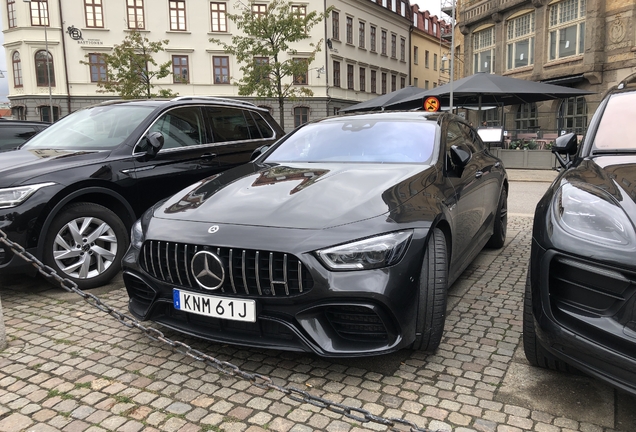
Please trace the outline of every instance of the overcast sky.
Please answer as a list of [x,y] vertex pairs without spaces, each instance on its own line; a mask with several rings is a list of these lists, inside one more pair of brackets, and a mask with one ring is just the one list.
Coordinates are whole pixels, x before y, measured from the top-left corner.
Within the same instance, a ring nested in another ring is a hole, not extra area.
[[[4,34],[0,31],[0,69],[3,71],[5,78],[0,78],[0,101],[7,101],[8,89],[8,83],[9,75],[7,72],[7,61],[5,52],[3,47],[4,39]],[[442,18],[441,9],[441,0],[412,0],[411,3],[415,3],[419,5],[420,9],[427,10],[432,14]],[[0,18],[1,18],[5,12],[5,8],[0,8]],[[3,21],[0,19],[0,30],[1,29]]]

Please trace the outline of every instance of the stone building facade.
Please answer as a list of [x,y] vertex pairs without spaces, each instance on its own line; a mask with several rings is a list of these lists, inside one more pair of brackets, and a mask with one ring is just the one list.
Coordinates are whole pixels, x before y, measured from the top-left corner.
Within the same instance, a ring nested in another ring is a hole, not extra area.
[[411,75],[411,85],[425,89],[430,89],[449,82],[450,76],[450,44],[442,39],[442,35],[451,32],[450,24],[427,11],[420,10],[418,5],[412,5],[413,27],[411,38],[411,60],[412,64]]
[[[235,2],[228,0],[134,0],[1,0],[2,21],[8,69],[9,93],[14,118],[47,121],[59,118],[84,106],[117,98],[114,94],[99,93],[97,83],[100,76],[99,55],[108,52],[122,42],[131,29],[136,29],[151,41],[169,39],[166,50],[155,57],[159,64],[172,59],[174,74],[157,82],[159,88],[169,88],[181,96],[199,96],[238,97],[238,86],[232,85],[239,77],[241,65],[208,39],[216,38],[229,42],[237,30],[227,15],[238,12]],[[310,43],[322,48],[308,68],[305,86],[313,90],[314,96],[285,103],[285,129],[290,130],[297,124],[336,113],[339,109],[407,85],[409,81],[411,8],[408,0],[304,0],[293,4],[300,13],[314,11],[323,12],[332,5],[335,9],[326,20],[312,28],[308,39],[295,45],[294,52],[282,53],[283,57],[305,58],[312,50]],[[259,105],[268,107],[276,119],[279,115],[277,101],[241,97]],[[268,0],[254,2],[262,11],[267,8]],[[96,62],[92,65],[84,65],[81,61]],[[180,74],[187,74],[186,79],[180,79]]]
[[575,131],[584,134],[591,117],[605,92],[636,70],[636,2],[632,0],[460,0],[459,26],[464,38],[464,75],[470,75],[477,72],[495,73],[506,76],[568,86],[594,92],[594,94],[570,99],[507,107],[502,110],[484,110],[478,120],[476,113],[468,113],[475,122],[487,121],[491,124],[504,124],[507,130],[549,132]]

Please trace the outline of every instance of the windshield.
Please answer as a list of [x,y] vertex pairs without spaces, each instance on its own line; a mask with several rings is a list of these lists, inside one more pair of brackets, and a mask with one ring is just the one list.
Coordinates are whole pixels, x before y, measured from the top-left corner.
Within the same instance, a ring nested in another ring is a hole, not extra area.
[[140,123],[155,109],[150,106],[128,105],[109,105],[84,109],[70,114],[52,125],[28,141],[22,148],[27,149],[55,149],[92,150],[111,149],[116,147],[123,142]]
[[601,118],[598,129],[595,136],[593,145],[594,149],[603,151],[612,150],[620,151],[623,150],[636,150],[636,140],[632,139],[636,136],[636,123],[634,120],[636,117],[636,92],[628,92],[615,94],[611,96]]
[[429,162],[434,148],[436,126],[434,122],[392,119],[372,120],[365,118],[345,118],[337,120],[330,120],[305,126],[300,129],[283,142],[267,157],[266,162],[362,162],[385,163],[422,163]]

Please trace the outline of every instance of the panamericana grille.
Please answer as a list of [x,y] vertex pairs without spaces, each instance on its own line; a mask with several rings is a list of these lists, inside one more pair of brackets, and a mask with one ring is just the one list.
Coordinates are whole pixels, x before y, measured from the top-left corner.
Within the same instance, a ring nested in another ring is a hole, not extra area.
[[225,279],[220,289],[222,293],[235,294],[243,296],[290,296],[305,293],[313,287],[313,278],[299,259],[289,254],[279,252],[213,247],[152,240],[145,242],[142,248],[140,262],[143,269],[152,276],[166,283],[189,288],[200,289],[192,273],[190,264],[197,251],[206,250],[215,254],[221,259],[225,270]]

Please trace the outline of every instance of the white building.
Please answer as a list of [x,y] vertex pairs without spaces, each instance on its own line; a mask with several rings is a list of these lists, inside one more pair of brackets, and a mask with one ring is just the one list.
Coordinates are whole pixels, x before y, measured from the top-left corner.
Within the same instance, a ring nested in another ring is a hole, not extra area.
[[[161,63],[172,60],[174,74],[156,83],[159,88],[170,88],[181,96],[198,95],[238,97],[238,87],[232,84],[240,72],[239,65],[217,45],[208,41],[213,37],[229,43],[236,28],[226,15],[237,12],[234,0],[63,0],[2,0],[6,13],[2,14],[8,70],[9,94],[14,118],[49,121],[51,104],[55,119],[84,106],[115,98],[114,94],[99,93],[97,83],[100,78],[99,55],[108,52],[123,41],[130,29],[136,29],[151,41],[169,39],[166,51],[157,55],[156,62]],[[335,8],[330,16],[311,30],[310,38],[297,44],[295,57],[307,56],[311,50],[309,43],[320,43],[321,51],[309,68],[306,86],[313,90],[314,97],[286,102],[285,125],[288,130],[296,124],[336,113],[341,108],[405,86],[409,84],[410,6],[407,0],[299,0],[297,5],[300,10],[325,12],[331,5]],[[242,98],[270,108],[274,116],[278,119],[278,104],[273,101]],[[268,1],[255,1],[254,5],[266,9]],[[81,61],[93,62],[95,66],[83,65]],[[52,73],[49,85],[47,66]],[[46,45],[51,55],[47,63]]]

